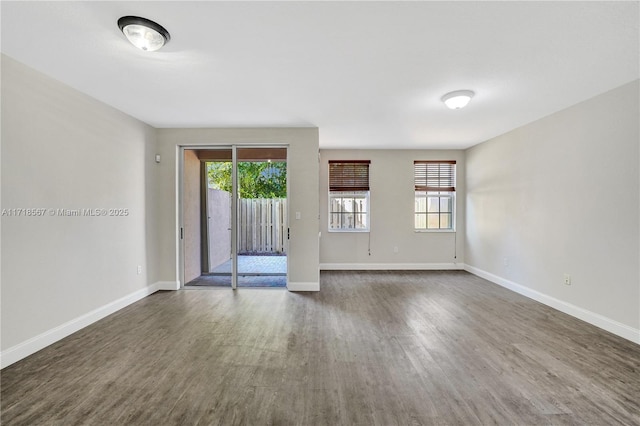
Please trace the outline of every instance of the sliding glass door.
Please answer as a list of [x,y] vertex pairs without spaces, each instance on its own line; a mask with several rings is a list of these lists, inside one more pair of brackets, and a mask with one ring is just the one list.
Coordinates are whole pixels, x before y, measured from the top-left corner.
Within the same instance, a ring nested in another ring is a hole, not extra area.
[[[288,225],[287,186],[287,150],[283,147],[233,147],[183,149],[182,221],[183,283],[187,287],[286,287],[287,275]],[[199,170],[199,184],[195,177]]]

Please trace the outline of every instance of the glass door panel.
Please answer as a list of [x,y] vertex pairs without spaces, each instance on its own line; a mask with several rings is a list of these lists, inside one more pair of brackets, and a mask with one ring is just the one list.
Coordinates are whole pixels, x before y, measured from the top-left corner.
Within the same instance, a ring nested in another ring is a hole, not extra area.
[[203,265],[207,265],[198,281],[188,285],[212,286],[233,288],[233,278],[232,221],[233,216],[232,201],[233,197],[232,176],[233,163],[232,158],[232,148],[222,149],[199,150],[198,155],[204,169],[202,186],[205,188],[202,195],[204,207],[202,212],[203,220],[202,244],[203,250]]
[[237,180],[238,184],[237,195],[237,281],[238,287],[286,287],[288,234],[287,201],[287,148],[237,148]]

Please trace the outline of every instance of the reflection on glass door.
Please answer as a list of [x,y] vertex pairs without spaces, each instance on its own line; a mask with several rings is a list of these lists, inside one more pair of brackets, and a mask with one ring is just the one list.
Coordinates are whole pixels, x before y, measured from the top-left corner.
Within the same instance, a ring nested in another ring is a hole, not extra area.
[[237,148],[237,180],[238,184],[237,227],[237,287],[286,287],[288,231],[287,210],[287,179],[286,148]]
[[[199,277],[188,282],[187,286],[200,286],[233,287],[232,215],[232,171],[233,167],[232,154],[232,149],[192,150],[197,157],[200,165],[200,206],[199,210],[201,227],[200,237],[201,259],[201,272]],[[192,210],[186,204],[186,199],[196,197],[194,188],[190,188],[185,185],[185,223],[188,219],[187,211]],[[185,264],[193,263],[195,257],[192,253],[185,251]],[[189,169],[185,162],[185,176]],[[187,255],[193,259],[188,260]]]
[[210,270],[208,274],[211,280],[216,282],[220,285],[232,287],[232,243],[231,239],[232,233],[232,192],[231,183],[232,161],[211,161],[206,163],[207,177],[207,191],[208,241]]

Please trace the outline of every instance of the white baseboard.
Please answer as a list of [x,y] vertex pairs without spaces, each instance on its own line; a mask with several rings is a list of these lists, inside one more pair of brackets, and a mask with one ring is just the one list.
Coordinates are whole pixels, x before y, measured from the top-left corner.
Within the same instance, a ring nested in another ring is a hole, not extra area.
[[563,301],[490,273],[475,267],[468,265],[464,265],[464,269],[471,273],[515,292],[537,301],[555,309],[619,336],[638,344],[640,344],[640,330],[626,325],[604,316]]
[[159,290],[164,289],[164,282],[158,282],[107,304],[58,326],[5,350],[0,353],[0,368],[4,368],[60,340],[137,301]]
[[320,265],[320,270],[460,270],[464,269],[464,264],[454,263],[324,263]]
[[319,282],[290,282],[287,284],[287,288],[289,291],[302,292],[315,292],[320,291],[320,286]]
[[156,285],[156,291],[163,290],[169,290],[167,291],[175,290],[179,290],[180,288],[180,283],[177,281],[159,281],[154,284],[155,287]]

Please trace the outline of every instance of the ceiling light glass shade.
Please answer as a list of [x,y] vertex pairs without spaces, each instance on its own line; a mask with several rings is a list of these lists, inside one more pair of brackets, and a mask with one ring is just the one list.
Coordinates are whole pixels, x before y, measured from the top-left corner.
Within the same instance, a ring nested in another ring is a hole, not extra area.
[[144,51],[156,51],[169,42],[170,36],[167,30],[160,25],[154,22],[144,18],[132,16],[126,16],[118,19],[118,25],[122,32],[133,45]]
[[442,100],[448,108],[453,109],[460,109],[465,107],[469,103],[471,99],[474,95],[474,92],[470,90],[460,90],[445,94],[442,98]]

